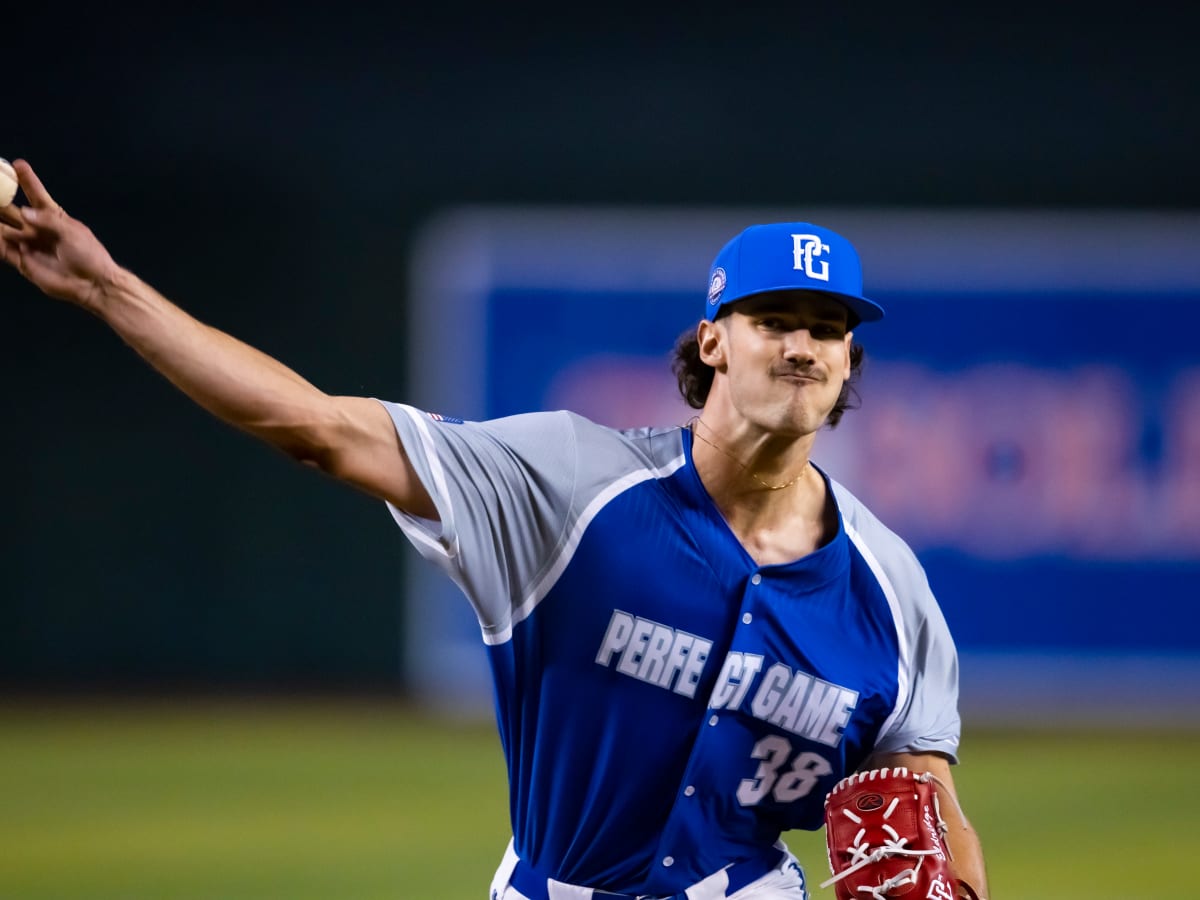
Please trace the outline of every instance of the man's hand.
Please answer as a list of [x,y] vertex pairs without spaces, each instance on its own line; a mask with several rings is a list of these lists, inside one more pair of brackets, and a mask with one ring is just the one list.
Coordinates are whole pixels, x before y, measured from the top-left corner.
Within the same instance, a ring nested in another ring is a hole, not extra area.
[[46,294],[86,308],[104,321],[147,362],[195,402],[224,421],[255,436],[299,460],[422,518],[437,519],[439,512],[402,446],[388,411],[374,399],[328,396],[279,361],[186,313],[130,271],[116,265],[106,249],[86,226],[69,216],[52,198],[26,161],[12,163],[30,206],[22,207],[23,228],[0,222],[0,256]]
[[27,161],[17,160],[12,164],[29,205],[20,209],[26,226],[19,228],[0,222],[0,253],[5,261],[46,294],[54,298],[67,301],[97,312],[103,287],[112,284],[118,268],[105,248],[87,226],[71,217],[55,202]]

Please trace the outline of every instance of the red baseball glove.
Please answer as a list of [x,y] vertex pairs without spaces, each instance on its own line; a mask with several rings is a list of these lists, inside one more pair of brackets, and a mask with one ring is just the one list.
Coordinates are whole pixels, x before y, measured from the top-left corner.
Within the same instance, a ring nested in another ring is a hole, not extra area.
[[936,787],[945,787],[930,773],[918,775],[905,768],[884,768],[857,773],[839,781],[825,800],[826,838],[832,877],[820,886],[836,885],[837,900],[953,900],[960,897],[978,899],[969,885],[956,881],[950,869],[951,854],[945,840],[947,827],[940,813]]

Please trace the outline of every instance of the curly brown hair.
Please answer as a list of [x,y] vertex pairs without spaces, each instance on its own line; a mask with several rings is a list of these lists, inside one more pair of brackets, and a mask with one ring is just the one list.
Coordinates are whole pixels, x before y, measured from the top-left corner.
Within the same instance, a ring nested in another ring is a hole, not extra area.
[[[672,356],[672,369],[676,376],[680,393],[691,408],[701,409],[705,404],[713,382],[715,370],[700,359],[696,327],[680,335],[675,344]],[[860,405],[860,398],[855,387],[861,376],[865,355],[864,347],[853,341],[850,348],[850,375],[844,383],[835,404],[826,421],[827,426],[832,429],[837,426],[845,412]]]

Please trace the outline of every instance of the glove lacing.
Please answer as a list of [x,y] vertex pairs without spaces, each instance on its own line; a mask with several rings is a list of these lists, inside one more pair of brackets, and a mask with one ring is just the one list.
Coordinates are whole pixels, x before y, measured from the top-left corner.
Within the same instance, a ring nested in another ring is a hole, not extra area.
[[[908,838],[900,836],[891,826],[884,824],[883,829],[890,835],[875,849],[863,842],[865,828],[858,831],[851,846],[843,850],[851,859],[851,865],[819,886],[824,889],[849,876],[860,869],[886,858],[904,856],[917,858],[917,862],[912,868],[904,870],[876,886],[859,886],[856,890],[869,892],[872,900],[888,900],[888,892],[915,882],[924,856],[940,854],[938,849],[922,850],[907,847]],[[937,829],[949,859],[954,860],[946,836],[949,828],[941,815],[937,788],[941,788],[957,804],[957,800],[945,785],[931,773],[927,772],[920,775],[913,775],[916,781],[934,784],[933,803]],[[882,817],[887,820],[900,801],[894,797]],[[843,813],[857,824],[862,820],[847,809],[842,809]]]

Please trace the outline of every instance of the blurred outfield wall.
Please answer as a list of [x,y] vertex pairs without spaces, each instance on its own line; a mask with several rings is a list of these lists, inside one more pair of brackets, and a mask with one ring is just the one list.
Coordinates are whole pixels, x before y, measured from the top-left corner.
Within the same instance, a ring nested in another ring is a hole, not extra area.
[[[749,223],[803,219],[830,226],[851,238],[862,254],[866,292],[887,307],[887,319],[859,330],[868,358],[859,408],[819,438],[814,458],[911,544],[925,566],[961,649],[964,716],[993,721],[1101,721],[1118,726],[1179,721],[1200,725],[1200,329],[1200,214],[763,210],[483,209],[454,210],[430,223],[414,247],[409,402],[432,412],[476,420],[538,409],[570,408],[612,426],[683,424],[692,414],[677,395],[667,356],[677,336],[702,316],[710,261],[722,244]],[[490,709],[490,689],[479,631],[461,593],[413,554],[408,577],[406,677],[424,700],[460,709]]]

